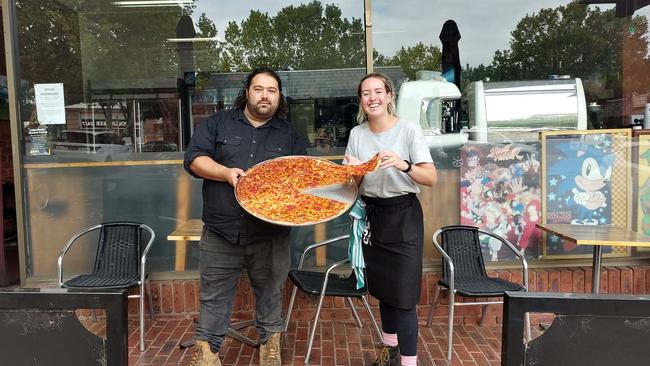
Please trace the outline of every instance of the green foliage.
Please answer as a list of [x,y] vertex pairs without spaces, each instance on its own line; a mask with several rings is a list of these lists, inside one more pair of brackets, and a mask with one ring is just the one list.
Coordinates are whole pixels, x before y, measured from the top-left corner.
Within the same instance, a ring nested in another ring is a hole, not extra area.
[[643,15],[630,18],[616,18],[614,9],[603,11],[597,7],[591,8],[574,2],[554,9],[546,8],[521,19],[513,31],[509,50],[496,50],[491,65],[478,67],[466,70],[466,74],[475,80],[488,76],[493,80],[513,80],[544,79],[553,74],[584,78],[588,97],[597,99],[604,89],[618,90],[621,83],[620,77],[623,66],[622,61],[627,62],[638,70],[643,70],[635,80],[644,79],[647,86],[648,62],[647,20]]
[[175,78],[177,74],[177,43],[168,42],[168,38],[176,38],[176,28],[181,11],[174,7],[164,11],[158,10],[154,13],[146,8],[107,8],[109,5],[98,5],[99,9],[80,9],[79,15],[84,80],[96,81],[111,80],[131,80]]
[[[18,0],[16,4],[18,17],[19,48],[22,78],[31,82],[64,82],[67,104],[84,101],[84,93],[97,82],[128,81],[163,79],[182,77],[182,71],[191,68],[199,72],[199,82],[213,72],[247,71],[260,64],[281,70],[301,70],[361,67],[365,65],[364,30],[361,18],[344,18],[339,6],[315,0],[305,4],[286,6],[273,15],[254,9],[242,22],[230,21],[225,30],[218,30],[213,21],[203,14],[197,19],[197,37],[216,40],[180,44],[166,41],[176,36],[176,27],[180,15],[191,15],[195,7],[148,10],[121,9],[103,1],[52,1]],[[496,51],[489,65],[467,66],[463,71],[463,84],[488,77],[492,80],[544,79],[551,74],[565,74],[583,78],[588,95],[596,96],[605,89],[620,89],[622,74],[626,74],[633,91],[643,92],[643,85],[650,83],[648,52],[648,23],[646,17],[617,18],[614,10],[602,10],[573,2],[568,5],[542,9],[521,19],[511,34],[509,49]],[[404,45],[391,57],[373,51],[375,66],[400,66],[409,79],[414,79],[416,70],[440,70],[441,52],[439,46],[420,43],[410,46]],[[183,52],[194,55],[188,59],[195,64],[182,66],[189,61],[182,57]],[[626,68],[625,63],[636,66]]]
[[[81,56],[78,19],[74,9],[55,2],[18,1],[16,3],[18,18],[18,55],[21,69],[21,79],[33,83],[64,83],[64,88],[66,99],[76,102],[82,99],[83,83],[79,71],[81,67]],[[31,111],[21,110],[23,114],[20,118],[24,121],[31,119]],[[23,90],[23,98],[33,98],[26,95],[27,90]]]
[[421,70],[440,70],[441,66],[441,51],[438,46],[430,45],[425,45],[419,41],[415,46],[401,47],[393,57],[387,58],[380,54],[376,53],[375,64],[379,66],[400,66],[409,79],[414,80],[416,71]]
[[466,68],[462,70],[461,81],[461,90],[463,90],[469,83],[473,81],[484,80],[493,78],[496,72],[493,66],[491,65],[486,66],[482,64],[477,66],[473,67],[467,64]]
[[357,67],[363,67],[365,54],[362,21],[356,18],[348,19],[343,17],[340,9],[335,4],[329,4],[324,7],[318,0],[306,4],[286,6],[273,16],[258,10],[252,10],[248,18],[239,23],[230,22],[225,32],[225,42],[219,68],[225,71],[246,71],[258,65],[264,65],[281,70],[300,70]]
[[[210,41],[194,42],[194,58],[196,66],[196,71],[198,72],[219,70],[221,66],[219,61],[221,52],[223,45],[223,41],[214,40],[216,41]],[[198,28],[196,37],[201,38],[214,38],[218,37],[218,31],[213,21],[207,17],[204,12],[199,18],[197,25]]]

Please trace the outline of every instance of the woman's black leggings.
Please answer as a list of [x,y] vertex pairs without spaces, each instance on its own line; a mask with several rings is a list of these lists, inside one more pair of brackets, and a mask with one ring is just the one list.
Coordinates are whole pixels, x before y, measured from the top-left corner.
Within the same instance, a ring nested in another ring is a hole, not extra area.
[[397,334],[400,351],[400,354],[406,356],[415,356],[417,349],[418,325],[416,307],[405,309],[396,308],[389,305],[384,302],[380,302],[380,312],[383,331],[388,334]]

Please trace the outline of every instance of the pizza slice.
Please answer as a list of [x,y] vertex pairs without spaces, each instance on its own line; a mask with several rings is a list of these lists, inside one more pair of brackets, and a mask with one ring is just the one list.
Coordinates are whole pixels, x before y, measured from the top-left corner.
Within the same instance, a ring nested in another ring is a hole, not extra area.
[[375,154],[375,156],[366,162],[358,165],[345,165],[346,169],[348,170],[350,174],[358,176],[367,174],[374,171],[379,168],[381,161],[378,154]]

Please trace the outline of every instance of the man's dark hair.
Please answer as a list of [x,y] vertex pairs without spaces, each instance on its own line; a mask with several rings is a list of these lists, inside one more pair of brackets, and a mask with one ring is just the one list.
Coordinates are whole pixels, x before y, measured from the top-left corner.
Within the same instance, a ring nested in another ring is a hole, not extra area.
[[246,92],[249,88],[254,77],[259,74],[266,74],[274,78],[277,82],[280,93],[279,105],[274,117],[286,117],[288,113],[288,105],[284,95],[282,92],[282,85],[281,80],[277,73],[268,67],[259,67],[250,72],[243,81],[244,85],[240,91],[234,103],[235,108],[242,110],[245,108],[247,100]]

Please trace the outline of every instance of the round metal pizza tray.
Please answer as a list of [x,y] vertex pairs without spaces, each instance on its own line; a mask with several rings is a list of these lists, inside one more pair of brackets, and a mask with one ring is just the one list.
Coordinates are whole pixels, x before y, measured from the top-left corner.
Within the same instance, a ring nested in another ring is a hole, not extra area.
[[[237,193],[237,189],[235,186],[235,197],[242,208],[255,217],[263,221],[278,225],[295,227],[302,226],[308,226],[326,222],[332,220],[348,211],[352,206],[356,200],[358,193],[358,188],[356,183],[351,177],[346,183],[338,184],[303,190],[306,194],[310,194],[325,198],[333,199],[341,202],[345,204],[345,209],[336,214],[321,220],[317,221],[301,223],[295,223],[275,220],[265,217],[254,212],[249,211],[245,205],[241,203]],[[284,156],[264,161],[253,166],[248,171],[272,161],[287,160],[298,158],[305,158],[317,160],[324,162],[328,164],[335,165],[332,161],[318,157],[298,155],[292,156]],[[240,181],[245,180],[247,176],[241,176]]]

